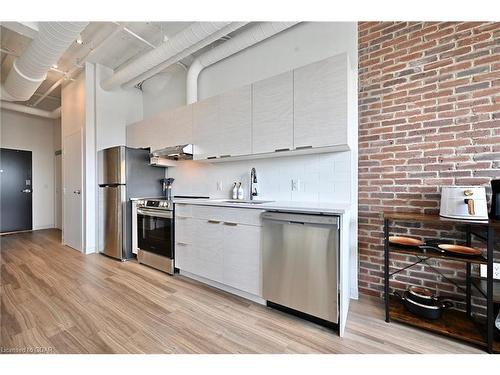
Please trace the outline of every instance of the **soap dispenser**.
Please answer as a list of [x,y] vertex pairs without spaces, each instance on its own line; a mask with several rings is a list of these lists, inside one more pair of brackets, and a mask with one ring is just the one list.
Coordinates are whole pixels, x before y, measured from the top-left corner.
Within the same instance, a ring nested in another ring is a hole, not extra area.
[[240,181],[239,184],[237,192],[237,199],[242,200],[244,199],[244,194],[242,186],[242,184]]
[[232,199],[238,199],[238,191],[237,182],[234,182],[232,192]]

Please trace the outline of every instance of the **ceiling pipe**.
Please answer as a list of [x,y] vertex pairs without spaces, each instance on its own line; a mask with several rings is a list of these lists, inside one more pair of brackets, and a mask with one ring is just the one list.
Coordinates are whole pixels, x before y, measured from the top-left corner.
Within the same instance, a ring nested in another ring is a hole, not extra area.
[[12,101],[28,101],[34,93],[46,78],[48,70],[56,63],[78,35],[88,24],[88,22],[42,22],[38,24],[39,28],[39,32],[21,56],[15,60],[13,66],[8,74],[1,91],[2,99]]
[[58,80],[40,97],[32,104],[36,106],[45,99],[59,86],[65,81],[72,80],[72,76],[81,69],[83,68],[83,64],[101,48],[105,44],[119,34],[124,30],[124,26],[116,24],[119,26],[114,30],[101,41],[93,48],[88,51],[85,55],[78,60],[76,65],[67,72],[63,72],[63,76]]
[[153,68],[158,65],[211,35],[231,23],[227,22],[196,22],[166,41],[156,48],[146,53],[133,61],[122,68],[117,70],[112,76],[102,81],[100,86],[105,90],[113,90],[130,81],[141,74]]
[[61,106],[52,111],[48,111],[28,106],[10,102],[6,101],[1,101],[0,109],[13,111],[31,115],[51,119],[56,119],[61,117]]
[[271,37],[276,34],[297,24],[299,22],[262,22],[237,35],[221,45],[216,47],[195,59],[188,70],[186,86],[187,100],[187,104],[195,103],[198,99],[198,79],[199,75],[203,69],[264,40]]
[[249,23],[247,22],[233,22],[227,26],[210,35],[210,36],[195,44],[163,62],[151,69],[145,72],[123,85],[124,88],[130,88],[135,86],[157,74],[174,64],[179,63],[183,59],[195,52],[212,43],[227,36],[227,35]]

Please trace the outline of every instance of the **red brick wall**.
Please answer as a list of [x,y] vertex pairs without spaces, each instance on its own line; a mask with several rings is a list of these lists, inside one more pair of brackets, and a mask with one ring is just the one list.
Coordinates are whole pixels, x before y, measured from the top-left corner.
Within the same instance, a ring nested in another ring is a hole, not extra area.
[[[422,22],[362,22],[358,24],[359,48],[359,239],[360,265],[359,286],[362,293],[380,295],[382,290],[383,253],[381,211],[388,210],[433,213],[439,212],[440,186],[458,184],[489,186],[491,178],[500,178],[500,23]],[[442,293],[461,294],[457,289],[421,265],[400,276],[399,280],[435,288]],[[414,227],[402,224],[396,231],[431,238],[461,238],[454,228]],[[450,277],[460,279],[464,276],[463,264],[451,262],[436,263]],[[398,257],[393,265],[409,264],[405,257]]]

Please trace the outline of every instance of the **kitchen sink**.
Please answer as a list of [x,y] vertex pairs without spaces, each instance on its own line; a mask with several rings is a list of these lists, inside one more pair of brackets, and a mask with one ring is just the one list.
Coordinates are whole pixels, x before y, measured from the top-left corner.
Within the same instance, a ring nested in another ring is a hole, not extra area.
[[275,201],[265,200],[241,200],[227,199],[225,200],[220,200],[220,202],[228,203],[245,204],[261,204],[273,202]]

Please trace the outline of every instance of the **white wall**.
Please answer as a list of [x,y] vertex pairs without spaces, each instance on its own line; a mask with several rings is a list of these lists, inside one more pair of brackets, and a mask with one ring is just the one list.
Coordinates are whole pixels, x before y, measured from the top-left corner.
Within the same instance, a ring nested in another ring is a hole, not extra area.
[[[249,199],[249,185],[251,168],[256,168],[257,174],[259,199],[288,201],[331,202],[347,202],[351,199],[349,186],[350,152],[281,157],[276,158],[214,163],[190,161],[179,162],[178,166],[168,168],[167,175],[176,179],[173,185],[173,194],[184,195],[207,195],[211,198],[231,198],[233,182],[241,182],[245,193],[245,198]],[[292,180],[299,180],[299,190],[292,190]],[[222,184],[223,191],[217,189],[218,181]]]
[[8,148],[32,151],[33,205],[33,229],[54,228],[54,122],[55,121],[12,111],[0,110],[1,126],[1,131],[0,144],[2,148]]
[[182,66],[175,64],[167,69],[163,72],[152,77],[144,82],[142,86],[143,98],[143,103],[144,119],[159,112],[176,108],[186,104],[186,71]]
[[95,92],[95,114],[96,148],[98,150],[119,145],[125,145],[126,141],[126,126],[143,119],[143,100],[141,91],[137,89],[106,91],[102,89],[99,83],[113,74],[113,70],[99,64],[95,64],[95,79],[89,82],[88,92]]

